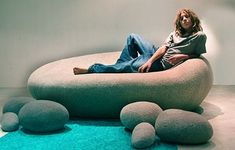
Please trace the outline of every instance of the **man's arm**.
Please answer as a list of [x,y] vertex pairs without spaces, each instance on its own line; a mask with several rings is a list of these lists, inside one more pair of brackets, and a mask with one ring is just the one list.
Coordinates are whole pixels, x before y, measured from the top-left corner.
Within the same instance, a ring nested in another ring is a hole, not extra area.
[[197,58],[201,55],[194,55],[180,54],[176,54],[174,55],[168,59],[168,62],[172,65],[178,64],[178,63],[191,58]]
[[148,72],[151,67],[153,62],[154,62],[159,58],[165,54],[167,49],[168,49],[168,47],[164,45],[165,46],[161,46],[154,54],[149,60],[138,69],[138,72],[144,73],[142,72]]

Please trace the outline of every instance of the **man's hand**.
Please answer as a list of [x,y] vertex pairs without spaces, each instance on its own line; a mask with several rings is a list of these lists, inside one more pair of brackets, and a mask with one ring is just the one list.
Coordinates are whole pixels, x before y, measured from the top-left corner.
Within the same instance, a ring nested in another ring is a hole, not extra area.
[[146,72],[150,72],[149,71],[151,67],[153,62],[154,62],[166,53],[167,47],[164,45],[159,48],[158,49],[149,60],[138,69],[138,72],[142,73]]
[[175,65],[184,60],[188,59],[189,57],[189,55],[183,54],[176,54],[174,55],[168,59],[168,61],[171,65]]
[[150,72],[149,71],[152,65],[152,63],[148,61],[147,62],[140,67],[139,66],[138,72],[142,73],[146,72]]

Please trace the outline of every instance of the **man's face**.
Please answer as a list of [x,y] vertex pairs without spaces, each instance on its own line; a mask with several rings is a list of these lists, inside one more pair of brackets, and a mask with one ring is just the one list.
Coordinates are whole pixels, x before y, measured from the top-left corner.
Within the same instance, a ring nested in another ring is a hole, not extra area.
[[192,22],[190,17],[187,13],[183,12],[184,13],[181,13],[180,23],[183,28],[187,31],[188,30],[192,27]]

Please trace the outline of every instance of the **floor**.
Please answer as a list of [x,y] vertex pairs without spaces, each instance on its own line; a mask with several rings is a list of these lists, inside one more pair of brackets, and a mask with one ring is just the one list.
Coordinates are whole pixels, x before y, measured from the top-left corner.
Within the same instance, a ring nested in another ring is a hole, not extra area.
[[[223,86],[215,85],[217,86],[213,86],[207,97],[206,97],[204,101],[201,105],[202,109],[203,110],[202,115],[207,118],[212,125],[213,127],[214,134],[212,138],[208,143],[201,145],[179,145],[178,148],[180,150],[230,150],[235,149],[235,117],[234,119],[235,113],[235,85],[231,86]],[[0,119],[2,115],[2,107],[5,102],[6,102],[7,98],[14,96],[29,96],[27,89],[23,88],[0,88]],[[5,133],[0,130],[0,137],[5,135],[7,133]]]

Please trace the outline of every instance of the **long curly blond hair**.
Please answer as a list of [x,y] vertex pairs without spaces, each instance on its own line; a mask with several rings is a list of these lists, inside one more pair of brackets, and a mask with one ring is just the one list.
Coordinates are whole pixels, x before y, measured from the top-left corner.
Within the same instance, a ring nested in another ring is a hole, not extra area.
[[183,27],[182,27],[180,22],[181,20],[181,14],[184,13],[188,14],[190,16],[192,23],[192,33],[195,33],[199,31],[203,31],[203,29],[201,25],[201,23],[197,15],[190,9],[185,8],[180,10],[179,10],[175,18],[175,21],[174,22],[176,35],[181,36],[186,33],[186,32]]

